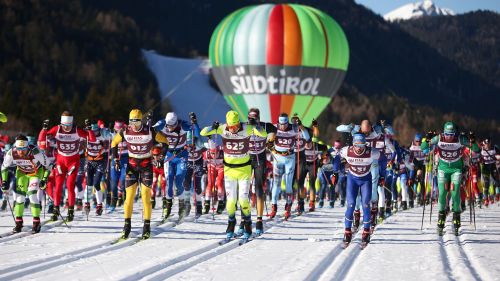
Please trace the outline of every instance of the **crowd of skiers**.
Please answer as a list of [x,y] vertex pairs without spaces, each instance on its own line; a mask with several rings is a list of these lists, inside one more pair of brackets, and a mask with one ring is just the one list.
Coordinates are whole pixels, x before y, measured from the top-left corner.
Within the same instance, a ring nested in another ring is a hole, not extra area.
[[[71,112],[62,112],[60,123],[50,128],[49,120],[44,121],[37,139],[32,136],[18,135],[13,143],[0,144],[2,192],[1,210],[10,205],[9,194],[13,195],[14,232],[22,232],[24,208],[30,206],[33,219],[32,233],[39,233],[42,204],[46,202],[52,221],[62,219],[66,222],[72,221],[76,211],[84,211],[88,217],[93,208],[97,217],[123,206],[124,224],[121,239],[127,239],[131,230],[131,220],[134,203],[140,197],[143,205],[143,239],[149,239],[152,208],[156,208],[156,201],[160,200],[164,221],[172,217],[172,206],[177,202],[179,222],[190,213],[193,206],[195,217],[210,213],[219,215],[226,211],[228,216],[226,235],[228,241],[237,236],[247,239],[251,237],[253,228],[251,210],[256,207],[255,236],[264,234],[263,216],[274,218],[278,212],[278,200],[285,200],[283,218],[290,219],[293,205],[297,215],[303,214],[307,200],[309,213],[326,206],[333,208],[337,199],[342,207],[346,206],[344,244],[348,246],[354,233],[362,226],[362,243],[367,244],[375,226],[396,211],[437,202],[437,232],[442,235],[447,214],[453,213],[453,225],[457,236],[460,225],[460,214],[465,210],[467,201],[470,206],[484,207],[500,199],[500,183],[498,169],[500,165],[500,150],[487,138],[479,139],[472,133],[460,132],[452,122],[446,122],[442,132],[416,133],[411,145],[404,146],[396,142],[394,129],[384,121],[373,124],[364,119],[359,125],[347,124],[338,126],[337,131],[342,133],[343,140],[336,140],[330,144],[322,142],[317,121],[313,120],[311,127],[304,126],[297,115],[292,116],[282,113],[274,123],[262,122],[258,108],[250,108],[245,123],[236,111],[227,111],[225,123],[213,122],[211,126],[199,128],[196,113],[189,113],[189,120],[179,120],[175,112],[169,112],[165,118],[154,123],[150,113],[144,115],[138,108],[130,111],[128,122],[116,121],[108,130],[102,121],[85,120],[83,128],[77,127]],[[237,225],[236,212],[241,211],[241,223]],[[67,208],[66,218],[60,214]]]

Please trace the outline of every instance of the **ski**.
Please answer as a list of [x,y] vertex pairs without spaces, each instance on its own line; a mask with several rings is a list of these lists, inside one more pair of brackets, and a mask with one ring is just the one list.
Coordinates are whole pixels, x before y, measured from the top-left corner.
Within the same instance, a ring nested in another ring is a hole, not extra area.
[[239,242],[239,246],[241,246],[253,240],[254,239],[248,238],[241,238],[241,240]]
[[364,250],[367,246],[369,243],[370,242],[361,242],[360,247],[361,250]]
[[343,240],[341,247],[343,248],[341,249],[345,249],[352,243],[348,242],[344,242]]
[[236,239],[232,238],[229,238],[231,239],[226,238],[222,240],[217,243],[221,246],[226,244]]
[[110,244],[112,245],[120,243],[125,241],[129,239],[130,238],[126,238],[120,237],[120,238],[113,240]]

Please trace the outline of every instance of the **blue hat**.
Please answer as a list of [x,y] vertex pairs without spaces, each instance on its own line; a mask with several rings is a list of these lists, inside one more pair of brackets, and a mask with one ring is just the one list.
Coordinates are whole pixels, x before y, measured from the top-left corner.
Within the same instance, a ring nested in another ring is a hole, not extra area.
[[417,133],[414,138],[414,141],[421,141],[422,139],[422,134],[418,133]]
[[356,146],[365,146],[366,144],[366,139],[364,135],[365,134],[357,133],[353,135],[353,145]]
[[278,120],[278,123],[281,124],[286,124],[290,121],[289,120],[287,116],[280,116]]

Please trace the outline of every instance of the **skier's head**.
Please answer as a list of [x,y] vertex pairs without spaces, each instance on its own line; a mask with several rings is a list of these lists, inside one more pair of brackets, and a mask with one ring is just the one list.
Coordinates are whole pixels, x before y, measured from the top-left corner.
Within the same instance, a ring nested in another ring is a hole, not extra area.
[[14,145],[16,150],[19,155],[23,156],[27,154],[28,148],[29,147],[28,138],[25,136],[21,134],[16,137],[15,143]]
[[369,120],[363,120],[361,123],[360,128],[360,132],[366,135],[369,135],[371,133],[372,129],[372,128],[371,124]]
[[177,128],[178,124],[178,118],[176,113],[174,112],[168,112],[165,118],[166,124],[168,131],[173,131]]
[[140,131],[142,127],[142,119],[143,115],[141,110],[137,109],[133,109],[130,111],[129,118],[129,126],[136,132]]
[[469,140],[472,144],[473,143],[476,141],[475,133],[473,131],[469,131]]
[[366,146],[366,139],[364,134],[360,133],[356,133],[353,137],[353,148],[356,153],[361,153],[365,150]]
[[483,147],[487,150],[491,149],[491,141],[489,137],[488,137],[484,139],[482,143],[483,143]]
[[61,122],[60,122],[62,130],[65,132],[69,132],[72,130],[73,126],[73,115],[68,111],[64,111],[61,116]]
[[152,149],[152,153],[153,157],[157,157],[157,156],[161,155],[162,149],[159,145],[155,145]]
[[287,113],[282,113],[279,115],[278,122],[278,129],[281,130],[286,130],[288,128],[289,124],[289,118]]
[[237,133],[240,128],[240,124],[238,112],[230,110],[232,111],[228,111],[226,115],[226,122],[227,128],[230,132],[234,134]]
[[456,132],[456,128],[454,123],[450,121],[449,121],[444,124],[443,133],[445,141],[451,141],[455,136]]
[[416,144],[420,144],[422,140],[422,134],[420,133],[416,133],[414,137],[414,141]]
[[248,114],[248,118],[249,120],[251,119],[255,119],[258,123],[260,120],[260,110],[257,108],[250,108]]
[[335,140],[334,143],[334,145],[333,145],[336,150],[337,150],[341,149],[342,145],[341,141],[339,140]]
[[91,124],[91,129],[96,136],[99,136],[100,134],[100,128],[98,122],[94,121],[92,121]]
[[394,137],[395,133],[393,127],[389,125],[388,125],[384,127],[384,132],[387,137],[392,138]]
[[124,125],[125,124],[121,121],[116,121],[115,120],[114,125],[113,129],[116,131],[114,132],[118,132],[123,129]]

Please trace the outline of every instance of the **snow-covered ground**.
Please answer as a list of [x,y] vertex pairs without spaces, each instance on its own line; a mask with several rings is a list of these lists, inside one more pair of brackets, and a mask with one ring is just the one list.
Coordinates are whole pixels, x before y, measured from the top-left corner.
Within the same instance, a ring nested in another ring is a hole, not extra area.
[[[21,234],[0,238],[0,280],[165,280],[385,280],[500,280],[500,207],[496,206],[476,210],[476,231],[470,223],[468,210],[462,216],[462,236],[456,237],[452,234],[449,215],[445,237],[440,238],[435,234],[436,214],[435,208],[431,225],[429,221],[429,207],[427,206],[423,230],[420,229],[422,208],[417,208],[395,214],[377,228],[370,244],[364,251],[359,249],[360,232],[354,237],[353,244],[344,250],[340,247],[343,234],[344,208],[325,208],[285,221],[280,217],[265,223],[265,235],[239,247],[237,240],[219,247],[218,242],[225,237],[226,215],[214,216],[205,214],[195,223],[191,215],[184,223],[175,226],[173,222],[153,227],[152,239],[135,243],[135,239],[112,245],[112,241],[119,237],[123,222],[122,211],[97,217],[92,212],[88,222],[81,211],[77,213],[76,220],[67,227],[63,224],[43,226],[41,234],[31,235]],[[132,238],[142,233],[141,204],[137,202],[133,218]],[[10,231],[14,224],[9,211],[0,213],[0,235]],[[153,213],[153,224],[158,225],[162,211],[157,207]],[[25,216],[25,226],[31,226],[31,217]]]

